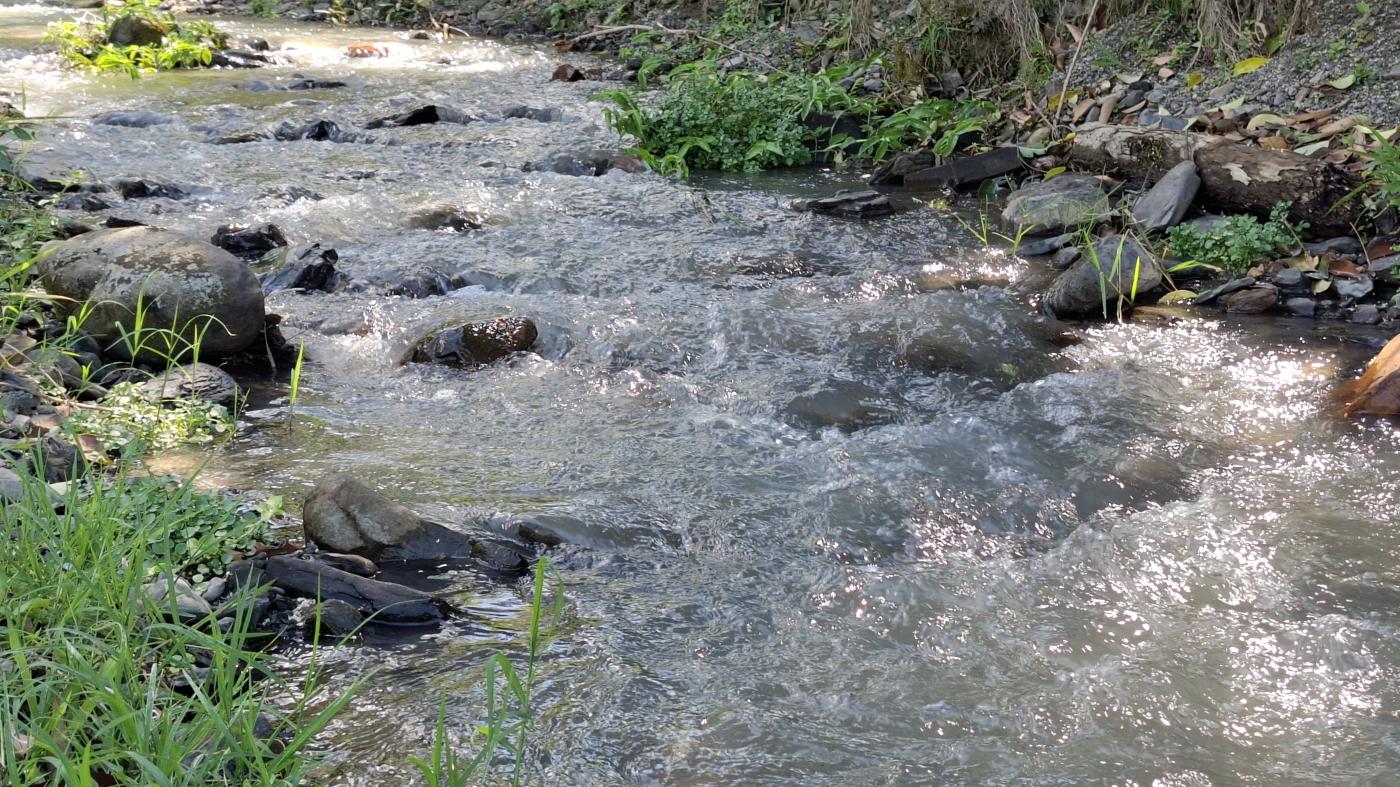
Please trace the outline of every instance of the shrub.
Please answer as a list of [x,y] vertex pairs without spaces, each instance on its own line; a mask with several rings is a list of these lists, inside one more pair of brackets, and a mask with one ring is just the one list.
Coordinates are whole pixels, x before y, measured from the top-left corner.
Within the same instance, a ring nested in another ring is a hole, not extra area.
[[[99,18],[88,14],[76,21],[57,22],[51,25],[44,39],[55,44],[59,55],[75,66],[100,71],[123,71],[136,79],[145,70],[165,70],[206,66],[212,62],[213,51],[226,45],[225,37],[211,23],[203,21],[177,22],[173,15],[157,11],[157,0],[123,0],[123,5],[112,7],[104,6]],[[159,43],[118,45],[109,43],[109,32],[123,19],[138,19],[147,21],[166,32]]]
[[[691,169],[750,171],[809,163],[816,144],[828,142],[827,152],[842,156],[853,150],[857,158],[878,162],[891,152],[930,144],[939,155],[950,154],[959,135],[985,126],[993,117],[984,103],[941,100],[923,100],[883,116],[878,99],[855,95],[842,86],[839,81],[859,65],[855,64],[814,75],[783,73],[760,75],[747,72],[720,74],[715,63],[702,60],[671,71],[659,99],[647,109],[633,90],[608,90],[595,97],[612,103],[603,112],[612,129],[637,141],[632,151],[660,173],[686,176]],[[841,136],[828,139],[828,131],[807,122],[816,113],[851,116],[863,122],[864,137]]]
[[1371,173],[1378,186],[1382,196],[1391,206],[1400,208],[1400,137],[1385,143],[1374,153]]
[[142,392],[140,385],[128,382],[116,384],[95,408],[77,409],[65,422],[76,433],[96,437],[107,451],[129,448],[138,453],[163,450],[191,443],[208,443],[232,431],[233,420],[226,407],[196,399],[182,398],[166,404]]
[[[1274,258],[1292,246],[1296,239],[1294,231],[1285,220],[1289,205],[1281,202],[1272,211],[1269,221],[1261,222],[1253,215],[1234,215],[1207,229],[1199,229],[1186,224],[1173,227],[1168,232],[1168,244],[1172,253],[1182,259],[1219,267],[1233,273],[1242,273],[1258,262]],[[1297,230],[1304,230],[1307,225],[1300,225]]]

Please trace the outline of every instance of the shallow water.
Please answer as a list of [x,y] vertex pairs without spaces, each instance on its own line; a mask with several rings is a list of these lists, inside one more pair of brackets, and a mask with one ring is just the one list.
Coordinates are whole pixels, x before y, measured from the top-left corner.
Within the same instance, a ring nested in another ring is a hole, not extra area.
[[[568,612],[543,661],[527,779],[544,784],[1020,784],[1213,785],[1392,784],[1400,780],[1400,571],[1400,434],[1392,423],[1338,421],[1327,412],[1326,391],[1365,360],[1364,331],[1286,320],[1157,320],[1083,329],[1080,343],[1035,311],[1023,287],[946,288],[948,281],[1034,275],[1030,264],[979,243],[955,219],[977,209],[916,204],[894,218],[859,225],[792,212],[789,201],[857,182],[821,169],[676,183],[651,175],[566,176],[520,169],[555,153],[617,147],[590,95],[607,83],[549,83],[553,53],[485,41],[407,42],[395,33],[228,20],[223,26],[268,37],[292,64],[253,71],[100,78],[64,71],[31,50],[50,9],[0,7],[0,85],[24,90],[30,114],[57,115],[30,154],[33,169],[105,182],[135,175],[182,186],[188,199],[126,201],[111,213],[207,237],[220,223],[275,221],[296,241],[332,245],[365,292],[331,296],[278,293],[269,302],[311,357],[291,427],[283,388],[265,385],[237,440],[206,459],[205,478],[300,499],[327,472],[349,470],[427,515],[454,522],[496,514],[549,517],[582,543],[559,554]],[[494,650],[521,650],[522,590],[450,571],[437,578],[473,616],[427,637],[329,649],[337,686],[375,672],[349,711],[324,738],[327,784],[405,784],[407,757],[426,749],[440,703],[457,733],[467,735],[483,714],[482,660]],[[410,340],[440,323],[511,313],[540,323],[538,353],[475,372],[395,364]],[[344,128],[430,102],[480,115],[479,123],[372,131],[375,143],[277,142],[214,146],[208,139],[293,119],[331,118]],[[441,298],[385,297],[376,283],[429,271],[475,283]],[[462,234],[409,229],[414,213],[445,205],[489,216],[485,229]],[[150,109],[176,122],[139,131],[90,123],[98,111]],[[297,75],[350,82],[345,89],[297,92],[247,90]],[[861,399],[860,424],[822,426],[822,393],[842,407]],[[561,122],[498,119],[504,106],[560,107]],[[384,44],[388,58],[346,60],[344,45]],[[291,186],[323,197],[288,199]]]

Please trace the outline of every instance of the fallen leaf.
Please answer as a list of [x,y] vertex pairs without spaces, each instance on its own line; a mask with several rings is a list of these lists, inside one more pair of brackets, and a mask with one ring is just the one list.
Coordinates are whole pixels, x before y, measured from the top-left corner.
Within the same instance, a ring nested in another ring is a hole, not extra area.
[[1244,97],[1242,96],[1219,106],[1217,109],[1222,112],[1229,112],[1241,108],[1244,103]]
[[1156,56],[1152,61],[1153,65],[1160,66],[1165,66],[1175,60],[1175,55],[1172,51]]
[[1123,114],[1134,114],[1146,108],[1148,102],[1144,101],[1141,101],[1136,104],[1123,110]]
[[1319,258],[1309,255],[1305,255],[1300,257],[1292,259],[1287,263],[1287,267],[1306,272],[1316,271],[1319,265]]
[[1330,262],[1328,270],[1332,274],[1355,278],[1360,276],[1360,269],[1353,263],[1347,260],[1341,259],[1337,259]]
[[1364,250],[1368,259],[1377,259],[1389,256],[1395,253],[1400,242],[1385,240],[1379,240],[1374,242]]
[[1164,80],[1169,80],[1175,75],[1175,71],[1171,68],[1163,67],[1159,69],[1158,74],[1159,79]]
[[1093,99],[1085,98],[1077,104],[1072,112],[1071,119],[1072,124],[1080,122],[1083,118],[1096,104]]
[[1247,125],[1247,129],[1253,131],[1265,126],[1274,127],[1286,125],[1288,121],[1276,114],[1268,113],[1259,113],[1253,117]]
[[1344,149],[1340,149],[1330,152],[1324,157],[1326,161],[1335,165],[1341,165],[1347,162],[1352,155],[1351,151]]
[[1084,38],[1084,34],[1082,30],[1074,25],[1066,23],[1066,28],[1077,45],[1082,45]]
[[1158,300],[1158,303],[1167,304],[1193,300],[1198,297],[1198,293],[1190,290],[1182,289],[1178,289],[1167,293]]
[[1269,58],[1260,56],[1245,59],[1236,63],[1233,68],[1233,75],[1237,77],[1251,73],[1260,69],[1269,62]]
[[1316,111],[1297,114],[1290,117],[1291,122],[1297,124],[1305,124],[1330,117],[1333,113],[1335,109],[1329,108]]
[[1258,140],[1260,147],[1271,150],[1285,150],[1289,147],[1286,139],[1280,136],[1269,136]]
[[1064,173],[1068,169],[1064,166],[1057,166],[1046,171],[1043,176],[1043,179],[1048,180]]
[[1206,76],[1201,72],[1191,72],[1187,75],[1186,82],[1187,86],[1193,88],[1204,82]]
[[1340,90],[1346,90],[1351,88],[1356,82],[1356,77],[1354,73],[1350,73],[1341,77],[1325,82],[1324,85]]
[[1330,139],[1323,140],[1300,146],[1295,148],[1295,152],[1305,156],[1312,156],[1317,153],[1326,150],[1330,144]]
[[1328,123],[1319,128],[1316,133],[1318,137],[1331,137],[1346,132],[1355,126],[1357,121],[1354,117],[1346,117]]
[[1331,287],[1332,283],[1330,279],[1323,279],[1316,282],[1312,285],[1311,290],[1314,294],[1319,294],[1325,291]]
[[1116,75],[1117,79],[1124,84],[1129,85],[1133,84],[1142,80],[1143,76],[1143,72],[1124,72]]

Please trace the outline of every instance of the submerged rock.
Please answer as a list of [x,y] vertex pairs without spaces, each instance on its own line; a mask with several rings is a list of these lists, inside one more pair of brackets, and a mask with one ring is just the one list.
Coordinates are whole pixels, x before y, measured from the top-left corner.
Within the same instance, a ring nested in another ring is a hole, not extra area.
[[561,120],[563,116],[562,110],[555,108],[539,108],[520,105],[506,108],[502,110],[501,114],[504,119],[526,119],[541,122],[555,122]]
[[419,343],[411,352],[407,360],[416,363],[436,363],[473,368],[488,364],[514,353],[527,351],[538,338],[538,330],[530,319],[518,317],[504,317],[496,320],[470,323],[437,331]]
[[541,161],[528,162],[522,167],[523,171],[552,172],[558,174],[579,177],[591,177],[602,176],[616,168],[631,174],[645,169],[645,164],[635,157],[608,151],[561,152]]
[[212,244],[242,257],[249,258],[258,257],[275,248],[287,246],[289,242],[285,234],[276,224],[265,223],[257,226],[235,225],[225,225],[218,227],[211,240]]
[[786,420],[798,428],[821,429],[833,426],[848,433],[864,428],[893,422],[898,414],[898,403],[888,398],[878,390],[859,382],[832,378],[823,383],[817,390],[792,399],[783,410]]
[[123,199],[164,198],[175,200],[184,198],[187,194],[178,187],[168,184],[158,183],[141,179],[124,179],[117,182],[117,188]]
[[339,598],[328,598],[315,605],[313,611],[306,624],[308,635],[313,636],[317,635],[338,638],[348,637],[357,632],[364,622],[364,617],[355,606]]
[[1098,240],[1052,283],[1045,296],[1045,305],[1057,316],[1092,317],[1114,315],[1122,298],[1129,302],[1161,284],[1161,273],[1152,256],[1133,239],[1120,236],[1110,236]]
[[365,124],[365,129],[375,129],[387,127],[405,127],[439,123],[466,124],[473,122],[476,118],[461,110],[441,105],[428,105],[404,113],[377,119]]
[[1230,294],[1222,298],[1221,302],[1227,312],[1249,314],[1266,312],[1272,309],[1277,305],[1279,298],[1279,289],[1273,285],[1266,283],[1258,283]]
[[213,52],[210,65],[214,67],[219,67],[235,69],[245,69],[260,68],[273,63],[272,58],[266,55],[250,51],[230,49]]
[[[186,341],[193,341],[196,328],[204,329],[200,353],[208,357],[219,357],[245,349],[262,333],[264,322],[263,291],[247,264],[222,249],[178,233],[146,226],[92,231],[68,240],[48,243],[36,269],[48,292],[80,303],[91,301],[91,309],[83,329],[123,356],[128,352],[119,339],[133,329],[137,303],[144,309],[144,328],[176,330]],[[149,349],[144,355],[156,357]]]
[[794,202],[792,206],[794,210],[852,218],[866,219],[891,215],[895,212],[887,196],[873,190],[857,191],[846,191],[842,190],[831,196],[809,200],[801,200]]
[[409,225],[416,229],[439,230],[462,232],[481,229],[484,223],[483,217],[476,212],[450,206],[441,206],[423,210],[410,218]]
[[1052,234],[1082,226],[1094,224],[1109,216],[1109,198],[1096,178],[1080,175],[1061,175],[1049,180],[1040,181],[1023,187],[1011,195],[1002,213],[1002,222],[1010,228],[1031,230],[1040,233]]
[[92,122],[99,125],[106,125],[133,128],[143,128],[174,123],[173,119],[148,111],[115,111],[102,113],[93,117]]

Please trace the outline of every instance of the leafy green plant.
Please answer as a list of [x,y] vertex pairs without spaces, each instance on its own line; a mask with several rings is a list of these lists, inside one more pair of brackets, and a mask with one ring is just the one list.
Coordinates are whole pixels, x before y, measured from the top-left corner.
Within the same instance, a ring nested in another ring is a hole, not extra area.
[[1214,226],[1202,229],[1188,225],[1179,225],[1170,229],[1167,235],[1169,249],[1177,257],[1219,267],[1233,273],[1242,273],[1258,262],[1274,258],[1292,246],[1296,239],[1295,232],[1305,229],[1305,225],[1294,228],[1287,223],[1288,204],[1281,203],[1273,208],[1269,221],[1261,222],[1252,215],[1230,215]]
[[564,601],[561,585],[557,585],[551,606],[551,619],[547,628],[543,628],[546,577],[549,570],[549,559],[542,556],[537,560],[534,573],[528,630],[528,646],[525,675],[521,675],[504,653],[496,653],[486,661],[487,720],[477,731],[484,739],[476,755],[465,760],[450,741],[446,723],[446,705],[440,706],[432,748],[428,758],[411,758],[428,787],[462,787],[480,782],[480,776],[490,767],[497,752],[503,751],[512,757],[511,783],[518,786],[521,782],[528,729],[533,718],[532,693],[538,663],[546,633],[558,624]]
[[[226,44],[225,36],[207,21],[176,21],[173,15],[159,11],[156,0],[124,0],[120,6],[103,6],[100,16],[87,14],[77,20],[56,22],[50,25],[44,40],[55,45],[59,55],[74,66],[102,72],[110,71],[123,72],[137,79],[143,71],[162,70],[207,66],[212,62],[213,52]],[[159,44],[110,44],[110,32],[125,20],[140,20],[165,32]]]
[[256,17],[267,19],[275,18],[277,16],[278,0],[250,0],[249,7],[250,13]]
[[1370,174],[1380,192],[1382,199],[1388,201],[1390,206],[1400,208],[1400,133],[1394,138],[1381,145],[1373,154]]
[[138,455],[150,451],[160,451],[187,444],[203,444],[232,433],[233,419],[225,406],[190,398],[177,399],[167,405],[141,390],[140,384],[125,382],[113,386],[108,394],[94,407],[79,407],[64,423],[75,433],[95,437],[106,451],[121,450],[133,452]]

